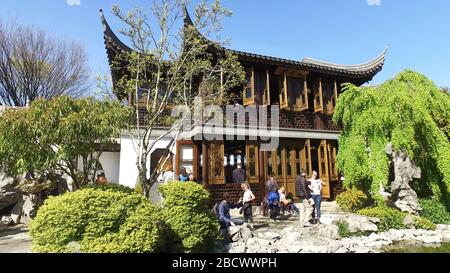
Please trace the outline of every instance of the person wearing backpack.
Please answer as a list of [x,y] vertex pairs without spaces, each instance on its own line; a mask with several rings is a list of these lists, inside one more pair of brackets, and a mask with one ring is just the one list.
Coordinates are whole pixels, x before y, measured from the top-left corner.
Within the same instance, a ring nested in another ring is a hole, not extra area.
[[267,182],[266,185],[268,191],[267,200],[268,205],[269,209],[269,215],[272,223],[273,222],[279,222],[277,219],[280,209],[280,199],[278,191],[278,187],[277,182],[274,175],[271,175],[271,176]]

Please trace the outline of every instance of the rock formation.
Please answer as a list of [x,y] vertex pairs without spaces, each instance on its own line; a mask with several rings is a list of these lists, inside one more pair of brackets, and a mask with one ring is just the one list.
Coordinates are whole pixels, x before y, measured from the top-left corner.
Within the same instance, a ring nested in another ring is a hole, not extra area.
[[391,158],[393,173],[395,177],[393,181],[391,181],[390,190],[391,195],[390,198],[396,207],[402,211],[412,214],[418,215],[421,210],[418,200],[417,193],[411,188],[410,183],[415,179],[421,178],[421,169],[415,165],[403,151],[394,151],[391,142],[386,147],[385,151]]

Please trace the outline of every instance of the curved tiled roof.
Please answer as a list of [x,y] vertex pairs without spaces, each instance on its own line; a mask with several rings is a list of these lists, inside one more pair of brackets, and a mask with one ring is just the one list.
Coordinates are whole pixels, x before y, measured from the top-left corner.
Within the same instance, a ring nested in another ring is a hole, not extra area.
[[[110,62],[111,63],[113,59],[113,54],[123,53],[132,51],[132,49],[123,43],[115,34],[107,22],[102,9],[100,9],[100,18],[103,26],[104,32],[104,42],[107,49],[107,50],[108,58]],[[113,52],[109,51],[110,48]]]
[[[244,60],[275,65],[285,65],[294,67],[300,69],[306,69],[315,72],[329,75],[345,77],[366,81],[370,80],[380,71],[381,71],[385,61],[385,57],[387,52],[387,48],[382,51],[377,57],[367,63],[355,65],[348,65],[336,64],[329,62],[316,60],[311,58],[305,58],[300,61],[296,60],[292,60],[246,52],[219,47],[224,50],[235,53],[238,56],[240,60]],[[123,43],[114,33],[107,22],[101,9],[100,11],[100,15],[102,23],[104,27],[104,38],[107,49],[112,49],[115,53],[132,51],[132,49]],[[186,8],[184,8],[185,24],[190,26],[195,27],[193,22]],[[202,35],[202,37],[213,44],[218,45],[205,37],[198,31],[199,35]],[[112,53],[108,51],[108,56],[111,62]]]

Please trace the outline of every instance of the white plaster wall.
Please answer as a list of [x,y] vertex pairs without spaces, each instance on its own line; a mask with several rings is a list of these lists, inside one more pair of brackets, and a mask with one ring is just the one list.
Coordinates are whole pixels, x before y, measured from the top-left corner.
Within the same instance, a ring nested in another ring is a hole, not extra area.
[[119,176],[120,156],[120,152],[103,152],[101,156],[100,157],[100,163],[101,163],[107,179],[110,183],[114,183],[118,184],[119,182]]
[[[114,183],[119,183],[119,174],[120,156],[120,152],[103,152],[99,159],[105,173],[105,175],[109,182]],[[82,170],[82,161],[81,156],[78,160],[77,165],[78,170]],[[96,173],[99,174],[100,172]]]
[[[121,140],[120,164],[119,179],[119,184],[134,188],[138,178],[138,170],[136,166],[137,153],[135,149],[136,149],[133,143],[133,139],[128,135],[122,135]],[[156,143],[152,150],[152,152],[157,149],[161,149],[166,148],[169,144],[171,140],[170,138],[164,138]],[[148,161],[148,168],[151,164],[150,159],[151,152]],[[175,154],[175,150],[171,152]]]

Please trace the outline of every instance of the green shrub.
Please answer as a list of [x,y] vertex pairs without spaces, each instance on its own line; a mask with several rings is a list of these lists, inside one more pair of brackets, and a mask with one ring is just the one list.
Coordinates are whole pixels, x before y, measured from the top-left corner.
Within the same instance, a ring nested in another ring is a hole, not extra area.
[[164,206],[180,206],[192,209],[198,211],[203,211],[207,209],[209,198],[209,192],[204,189],[203,186],[193,182],[172,182],[164,185],[158,188],[158,190],[162,195],[164,199]]
[[123,192],[121,188],[117,190],[101,188],[102,189],[85,189],[55,197],[50,197],[39,210],[36,217],[30,224],[30,235],[32,239],[32,249],[36,252],[72,252],[77,249],[82,252],[157,252],[164,243],[164,237],[161,235],[165,233],[163,220],[158,209],[142,196]]
[[191,182],[172,182],[160,187],[159,190],[163,196],[163,212],[164,218],[167,224],[174,233],[176,239],[184,252],[206,252],[209,248],[219,236],[219,226],[216,217],[207,209],[209,194],[201,185]]
[[413,222],[415,228],[417,229],[432,230],[436,230],[436,224],[425,218],[421,217],[414,217]]
[[135,188],[135,192],[142,195],[143,191],[141,182],[138,180],[136,183]]
[[341,238],[345,238],[353,236],[352,235],[352,233],[350,232],[348,223],[344,221],[341,220],[337,222],[338,229],[338,233]]
[[359,190],[355,189],[352,188],[347,190],[336,197],[336,201],[340,208],[348,212],[355,212],[359,210],[364,208],[367,205],[368,199],[365,193]]
[[434,223],[435,224],[450,224],[450,214],[442,203],[429,199],[420,199],[419,202],[423,210],[421,214],[422,217],[427,219]]
[[371,217],[375,217],[380,219],[380,222],[378,226],[379,231],[385,231],[389,229],[401,229],[405,228],[403,221],[405,217],[405,214],[395,209],[386,207],[374,207],[370,208],[366,208],[358,211],[357,213],[363,215]]
[[111,183],[109,183],[105,185],[89,185],[82,188],[85,189],[91,189],[104,190],[102,191],[108,190],[112,190],[118,192],[129,193],[127,194],[135,193],[135,190],[129,187],[123,185]]

